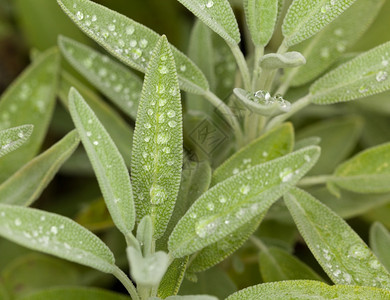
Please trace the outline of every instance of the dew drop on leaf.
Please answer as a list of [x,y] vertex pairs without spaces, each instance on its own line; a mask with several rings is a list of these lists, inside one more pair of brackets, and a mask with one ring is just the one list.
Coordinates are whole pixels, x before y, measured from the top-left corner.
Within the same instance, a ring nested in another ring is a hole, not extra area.
[[350,255],[350,256],[360,260],[368,258],[370,256],[370,252],[367,248],[360,244],[356,244],[352,246],[351,246],[349,250],[348,251],[348,255]]
[[381,82],[385,81],[388,77],[388,73],[385,71],[379,71],[376,76],[376,80],[379,82]]
[[150,195],[151,203],[155,205],[158,205],[163,204],[167,197],[166,189],[161,186],[155,183],[154,183],[151,188],[150,191]]
[[205,238],[207,236],[211,234],[217,229],[218,225],[217,221],[210,221],[210,218],[204,218],[206,219],[202,219],[196,223],[195,227],[195,231],[197,235],[201,238]]

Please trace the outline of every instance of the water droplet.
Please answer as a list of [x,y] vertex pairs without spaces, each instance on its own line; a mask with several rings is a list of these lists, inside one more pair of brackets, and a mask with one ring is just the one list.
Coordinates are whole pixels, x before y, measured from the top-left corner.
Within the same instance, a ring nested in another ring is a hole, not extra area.
[[97,16],[96,15],[92,15],[91,20],[93,22],[95,22],[97,20]]
[[388,67],[389,61],[383,58],[382,63],[382,65],[386,67],[387,65]]
[[322,49],[321,47],[320,54],[321,58],[325,59],[329,58],[330,54],[329,49],[330,48],[324,47]]
[[206,7],[209,8],[211,8],[214,4],[215,3],[211,0],[210,0],[206,3]]
[[369,262],[370,267],[376,270],[380,268],[381,266],[381,265],[378,260],[374,259]]
[[364,93],[368,92],[368,88],[364,85],[360,86],[360,87],[358,91],[360,93]]
[[142,50],[138,49],[134,49],[133,52],[133,59],[139,59],[142,55]]
[[149,116],[152,116],[153,114],[153,110],[152,109],[148,109],[147,112]]
[[267,157],[268,155],[269,154],[265,151],[263,151],[262,155],[263,157]]
[[381,82],[385,81],[388,77],[388,73],[385,71],[379,71],[376,76],[376,80],[379,82]]
[[40,219],[41,221],[45,221],[46,217],[45,216],[41,216]]
[[148,129],[151,128],[151,124],[149,123],[145,123],[144,126],[144,128]]
[[56,226],[52,226],[50,230],[52,234],[53,233],[55,236],[58,232],[58,230]]
[[131,26],[126,27],[126,34],[131,35],[133,34],[135,30],[134,26],[131,25]]
[[148,44],[148,41],[145,39],[141,39],[139,43],[140,47],[142,48],[146,48]]
[[169,139],[169,135],[165,133],[160,133],[162,134],[158,134],[157,139],[157,143],[160,144],[165,144],[167,143]]
[[84,17],[83,13],[81,11],[77,11],[76,15],[77,19],[81,21]]
[[176,127],[177,123],[176,122],[171,120],[171,121],[168,122],[168,125],[172,128]]
[[250,191],[250,186],[248,185],[244,185],[240,187],[240,192],[245,195],[247,195]]
[[115,203],[119,203],[121,199],[119,198],[115,198],[114,201]]
[[280,171],[279,176],[282,181],[283,182],[287,182],[292,179],[293,175],[293,172],[291,168],[285,168],[281,173]]
[[165,99],[160,99],[159,102],[159,106],[161,107],[165,106],[165,105],[167,102],[167,100]]
[[108,27],[109,31],[115,31],[115,27],[116,29],[115,24],[109,24]]
[[94,141],[93,143],[96,147],[99,143],[98,141]]
[[101,68],[100,70],[99,68],[98,75],[101,77],[105,77],[107,74],[107,70],[105,68]]
[[352,281],[352,276],[350,274],[346,273],[345,274],[344,272],[343,277],[346,283],[350,284]]
[[176,114],[175,111],[171,110],[169,110],[167,114],[168,117],[171,118],[175,117]]
[[149,142],[150,141],[150,137],[145,137],[144,140],[145,142]]
[[305,156],[304,154],[304,158],[306,162],[310,162],[311,160],[310,156],[306,154]]
[[367,248],[360,244],[356,244],[352,246],[351,246],[348,252],[348,255],[360,260],[368,258],[370,256],[370,252]]
[[341,53],[345,51],[346,50],[346,46],[345,43],[339,42],[341,43],[337,43],[336,47],[337,51]]
[[233,169],[232,173],[235,175],[236,174],[238,174],[240,170],[238,168],[234,168],[236,169]]
[[167,74],[168,72],[168,68],[165,66],[160,66],[158,69],[161,74]]
[[158,123],[163,123],[165,120],[165,115],[163,112],[158,118]]
[[212,203],[208,203],[207,205],[207,209],[211,211],[215,210],[214,209],[214,204]]
[[223,196],[220,196],[219,198],[219,202],[222,203],[226,203],[227,199]]
[[333,274],[336,278],[337,277],[341,274],[341,271],[337,269],[337,270],[334,271]]
[[335,30],[334,33],[336,36],[341,37],[343,34],[344,33],[342,28],[339,28]]
[[210,218],[205,218],[207,219],[203,219],[197,222],[195,226],[195,231],[197,235],[201,238],[205,238],[206,236],[211,234],[215,231],[218,226],[218,223],[215,221],[211,221]]
[[166,55],[162,55],[160,58],[161,61],[166,61],[167,60],[167,56]]
[[167,196],[166,189],[161,186],[155,183],[153,183],[152,188],[151,186],[150,193],[151,203],[155,205],[159,205],[163,203],[166,200]]
[[191,218],[195,219],[197,217],[196,213],[192,212],[190,215]]
[[184,72],[185,70],[186,72],[186,66],[185,65],[181,65],[180,67],[180,71]]
[[16,218],[14,222],[16,226],[20,226],[22,223],[20,219],[18,217],[17,220]]
[[163,152],[169,154],[171,151],[169,147],[164,147],[163,150]]
[[24,133],[22,132],[20,132],[17,134],[19,138],[24,138]]

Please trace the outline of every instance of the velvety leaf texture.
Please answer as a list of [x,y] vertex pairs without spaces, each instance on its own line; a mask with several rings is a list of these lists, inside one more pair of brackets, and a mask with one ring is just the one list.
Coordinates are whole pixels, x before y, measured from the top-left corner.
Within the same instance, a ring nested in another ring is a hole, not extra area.
[[137,219],[141,220],[145,215],[151,215],[155,229],[155,236],[159,237],[164,233],[174,207],[180,184],[183,157],[182,142],[182,112],[179,88],[175,64],[171,49],[165,37],[162,37],[157,44],[151,59],[146,75],[139,107],[134,135],[132,165],[132,176],[137,214]]
[[0,131],[0,158],[8,153],[13,151],[18,148],[29,139],[33,131],[33,125],[24,125],[20,126],[7,129]]
[[31,249],[50,254],[84,265],[94,268],[103,272],[110,273],[115,269],[114,256],[107,246],[96,236],[86,229],[70,219],[62,216],[35,209],[16,206],[12,206],[4,204],[0,204],[0,235],[14,242]]
[[389,250],[390,244],[390,234],[386,227],[379,222],[375,222],[370,229],[370,245],[374,252],[378,258],[388,271],[390,271],[390,254]]
[[[67,15],[90,37],[102,46],[113,55],[128,65],[141,72],[146,72],[147,67],[151,58],[151,54],[159,39],[159,35],[150,29],[120,14],[105,7],[88,0],[58,0],[58,2]],[[181,88],[187,91],[201,94],[208,89],[208,83],[204,76],[197,66],[175,47],[171,46],[177,67]]]

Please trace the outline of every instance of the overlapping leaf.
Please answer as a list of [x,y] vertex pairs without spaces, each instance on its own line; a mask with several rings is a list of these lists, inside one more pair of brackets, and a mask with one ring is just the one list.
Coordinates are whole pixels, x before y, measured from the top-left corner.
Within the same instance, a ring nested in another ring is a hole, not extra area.
[[370,245],[374,252],[378,258],[388,271],[390,271],[390,255],[389,251],[390,243],[390,234],[388,230],[379,222],[375,222],[370,229]]
[[21,126],[15,127],[7,129],[1,130],[0,133],[0,157],[1,157],[13,151],[19,147],[28,140],[31,135],[33,131],[33,125],[23,125]]
[[[65,12],[86,34],[97,42],[113,55],[125,63],[139,71],[146,72],[147,67],[151,58],[151,53],[159,39],[159,35],[150,29],[120,14],[105,7],[88,0],[56,0]],[[189,92],[198,93],[202,94],[208,87],[208,83],[201,71],[182,53],[171,45],[172,50],[178,70],[178,74],[181,88]]]

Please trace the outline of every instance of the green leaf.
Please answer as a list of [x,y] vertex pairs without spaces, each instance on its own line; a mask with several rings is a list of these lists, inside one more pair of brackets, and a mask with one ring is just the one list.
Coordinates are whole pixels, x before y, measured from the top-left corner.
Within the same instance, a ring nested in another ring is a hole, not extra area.
[[54,299],[59,300],[79,299],[86,300],[130,300],[130,297],[124,296],[124,295],[107,291],[100,289],[87,287],[69,287],[65,288],[61,287],[56,287],[36,292],[32,294],[25,296],[19,300],[50,300]]
[[323,29],[327,25],[330,23],[346,10],[355,0],[311,0],[294,0],[288,10],[283,22],[282,29],[283,35],[285,38],[285,43],[288,47],[299,43],[307,39]]
[[273,34],[276,23],[278,12],[279,0],[244,0],[244,7],[247,25],[250,32],[253,43],[257,46],[266,46],[271,38]]
[[165,298],[168,300],[217,300],[219,299],[213,296],[205,295],[186,295],[184,296],[172,296]]
[[114,222],[120,231],[126,236],[130,234],[134,226],[135,220],[135,213],[132,190],[129,173],[122,157],[110,136],[95,114],[82,97],[76,90],[72,88],[69,93],[69,109],[71,116],[80,135],[81,140],[87,153],[95,172],[101,190],[108,209]]
[[132,176],[137,214],[137,219],[141,219],[146,215],[150,215],[155,229],[154,236],[159,238],[164,233],[174,207],[180,183],[183,152],[182,147],[182,112],[178,82],[173,56],[169,45],[165,37],[162,37],[156,46],[147,71],[139,107],[134,135],[132,165]]
[[264,282],[268,282],[288,280],[294,280],[303,279],[323,281],[321,277],[307,265],[303,262],[291,254],[284,250],[272,247],[260,252],[259,259],[260,272]]
[[390,246],[390,234],[388,230],[379,222],[375,222],[370,229],[370,245],[373,251],[377,256],[380,261],[385,267],[389,272],[390,268],[390,252],[388,251]]
[[312,80],[318,76],[331,66],[336,60],[358,40],[372,23],[386,0],[375,0],[371,1],[361,0],[356,0],[348,9],[331,23],[313,37],[297,45],[293,50],[298,51],[306,58],[307,63],[297,69],[287,71],[286,77],[292,77],[291,86],[297,86],[302,85]]
[[177,0],[208,26],[230,44],[238,44],[240,41],[240,35],[237,22],[232,9],[230,5],[228,0]]
[[186,269],[187,264],[189,257],[188,256],[177,259],[174,259],[168,268],[162,279],[158,288],[158,296],[164,299],[171,295],[176,295],[178,292],[183,280]]
[[296,280],[292,281],[287,281],[272,283],[261,284],[247,288],[236,293],[227,298],[226,300],[258,300],[260,296],[262,300],[302,299],[371,299],[384,300],[389,299],[390,295],[389,291],[377,288],[370,287],[354,286],[338,285],[330,286],[322,282],[306,280]]
[[37,154],[45,136],[52,114],[55,103],[55,89],[56,89],[59,65],[59,54],[57,50],[50,49],[44,53],[28,67],[8,89],[3,94],[0,101],[0,130],[25,124],[30,124],[34,126],[34,130],[29,140],[15,152],[9,154],[5,157],[0,159],[1,170],[0,175],[0,182],[2,182]]
[[18,148],[29,139],[33,131],[33,125],[23,125],[21,126],[15,127],[3,130],[0,131],[0,157],[1,157],[13,151]]
[[292,151],[294,140],[294,134],[292,125],[290,123],[286,123],[268,132],[249,144],[233,155],[214,171],[212,179],[212,186],[246,169],[256,165],[261,164],[287,154]]
[[46,253],[84,265],[91,267],[106,273],[112,273],[116,267],[113,254],[109,249],[99,238],[83,227],[66,217],[30,208],[0,204],[0,235],[16,243],[31,249]]
[[[94,231],[105,230],[114,227],[114,224],[108,210],[103,197],[91,202],[84,206],[82,210],[78,213],[74,219],[78,223],[89,230]],[[87,161],[89,159],[86,157]]]
[[311,137],[303,138],[296,141],[294,146],[294,150],[298,150],[308,146],[315,145],[319,145],[321,141],[321,139],[322,138],[313,136]]
[[375,286],[390,289],[390,275],[380,263],[371,251],[362,240],[349,226],[346,222],[327,207],[309,194],[296,188],[292,188],[289,193],[285,196],[285,202],[293,217],[301,234],[319,263],[334,283],[339,284],[354,285]]
[[61,166],[70,156],[79,144],[79,138],[77,132],[73,131],[66,136],[60,141],[25,165],[0,185],[0,203],[18,205],[28,206],[39,197],[42,192],[53,178]]
[[143,247],[143,254],[144,256],[148,255],[152,253],[153,241],[153,225],[151,217],[148,215],[141,220],[137,228],[137,231],[136,238],[141,246]]
[[390,143],[386,143],[378,146],[367,149],[359,153],[338,167],[335,171],[330,181],[340,187],[347,190],[359,193],[379,193],[390,192],[389,179],[390,181]]
[[317,80],[310,88],[310,97],[312,102],[316,104],[329,104],[357,99],[380,93],[390,89],[390,77],[388,76],[390,71],[390,41],[362,54],[338,67]]
[[[159,39],[159,35],[150,29],[120,14],[105,7],[88,0],[56,0],[65,12],[87,35],[93,39],[113,55],[128,65],[141,72],[146,72],[147,67],[151,58],[151,54]],[[204,76],[197,66],[175,47],[171,46],[177,67],[178,65],[180,85],[184,91],[201,94],[208,89],[208,83]]]
[[261,58],[260,63],[261,68],[266,69],[290,68],[298,67],[302,65],[306,64],[306,59],[301,53],[294,51],[290,52],[284,53],[281,54],[277,53],[270,53],[265,55]]
[[318,158],[320,151],[318,147],[309,147],[299,151],[249,169],[229,178],[206,192],[197,200],[178,223],[170,236],[168,248],[174,257],[181,257],[196,252],[207,246],[212,244],[225,237],[264,212],[282,195],[302,177],[315,163]]

